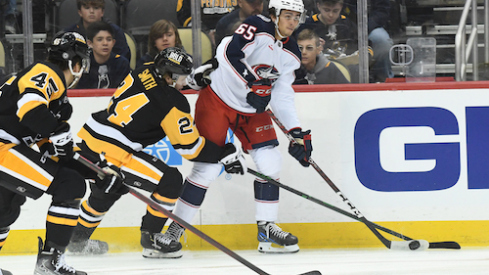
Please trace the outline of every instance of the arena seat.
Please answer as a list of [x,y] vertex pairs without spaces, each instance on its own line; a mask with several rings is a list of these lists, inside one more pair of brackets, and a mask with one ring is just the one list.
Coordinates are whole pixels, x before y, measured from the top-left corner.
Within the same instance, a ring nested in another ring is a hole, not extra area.
[[[188,28],[179,28],[178,30],[183,46],[187,53],[188,53],[193,56],[192,39],[192,29]],[[202,58],[202,63],[203,63],[207,61],[213,57],[213,53],[212,44],[209,37],[203,32],[201,32],[201,36]]]
[[126,41],[130,49],[131,54],[130,65],[131,69],[133,69],[134,70],[136,66],[137,54],[137,49],[135,40],[131,35],[126,32],[125,31],[125,35]]
[[5,49],[1,40],[0,41],[0,79],[5,73],[5,69],[6,63],[5,59],[6,59],[5,53]]

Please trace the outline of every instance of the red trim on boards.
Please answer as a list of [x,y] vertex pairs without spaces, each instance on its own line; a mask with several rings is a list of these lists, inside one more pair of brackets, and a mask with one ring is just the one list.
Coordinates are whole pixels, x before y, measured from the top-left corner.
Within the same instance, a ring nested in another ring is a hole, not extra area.
[[[293,87],[296,92],[334,92],[357,91],[384,91],[417,90],[431,90],[464,89],[489,89],[489,81],[468,81],[464,82],[446,81],[442,81],[438,82],[413,82],[409,83],[403,82],[378,83],[366,84],[335,84],[313,85],[294,85]],[[110,96],[114,93],[115,89],[89,89],[85,90],[79,89],[68,90],[68,97],[95,97]],[[182,94],[196,94],[198,91],[190,90],[183,90]]]

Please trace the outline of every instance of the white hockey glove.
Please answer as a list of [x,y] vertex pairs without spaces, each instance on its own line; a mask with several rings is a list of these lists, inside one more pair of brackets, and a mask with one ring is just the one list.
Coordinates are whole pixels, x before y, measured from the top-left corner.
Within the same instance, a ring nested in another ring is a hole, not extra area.
[[191,88],[195,90],[200,90],[204,88],[210,84],[211,80],[209,76],[211,72],[215,70],[218,66],[218,61],[214,58],[207,62],[203,65],[194,70],[188,75],[186,79],[187,85]]
[[233,143],[227,143],[224,148],[224,152],[219,162],[223,164],[227,173],[244,175],[247,170],[247,167],[245,159],[240,148],[239,148]]

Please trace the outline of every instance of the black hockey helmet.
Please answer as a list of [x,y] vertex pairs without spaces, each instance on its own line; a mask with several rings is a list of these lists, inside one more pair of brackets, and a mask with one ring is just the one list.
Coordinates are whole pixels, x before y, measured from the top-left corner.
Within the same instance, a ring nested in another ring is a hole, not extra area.
[[[88,46],[84,37],[80,34],[76,32],[69,32],[61,31],[56,34],[48,48],[48,60],[53,61],[66,61],[71,72],[76,79],[71,83],[69,88],[73,87],[76,84],[83,73],[84,72],[88,73],[89,69],[90,61],[90,50]],[[73,61],[78,62],[76,61],[81,61],[81,68],[80,72],[75,73],[73,70]]]
[[181,49],[176,47],[171,47],[161,51],[155,56],[154,63],[155,72],[157,73],[160,78],[167,73],[172,74],[190,74],[192,70],[193,64],[192,57]]
[[88,46],[85,39],[81,34],[74,32],[67,32],[61,31],[56,34],[51,43],[48,49],[48,59],[51,60],[67,61],[72,60],[75,56],[79,56],[82,59],[88,59],[90,54]]

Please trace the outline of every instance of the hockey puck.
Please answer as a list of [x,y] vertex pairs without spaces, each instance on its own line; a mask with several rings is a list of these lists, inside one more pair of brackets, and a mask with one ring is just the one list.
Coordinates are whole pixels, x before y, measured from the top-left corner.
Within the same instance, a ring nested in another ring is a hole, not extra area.
[[415,240],[409,243],[409,249],[412,250],[418,250],[416,249],[420,248],[421,245],[419,241]]

